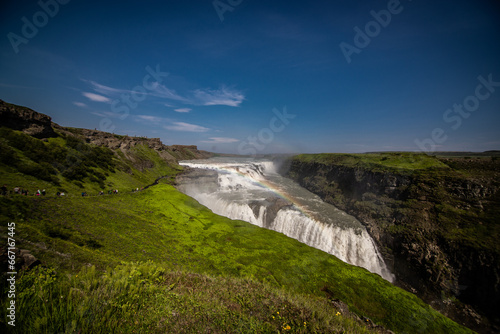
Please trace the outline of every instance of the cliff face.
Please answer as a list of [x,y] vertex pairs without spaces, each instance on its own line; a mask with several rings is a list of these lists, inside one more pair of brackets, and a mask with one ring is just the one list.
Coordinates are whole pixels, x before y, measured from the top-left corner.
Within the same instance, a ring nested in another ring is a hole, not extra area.
[[13,129],[22,131],[27,134],[37,138],[44,138],[55,137],[56,135],[52,126],[51,118],[47,115],[36,112],[31,109],[7,103],[1,100],[0,101],[0,122],[1,126],[5,126]]
[[[494,331],[491,324],[498,321],[500,294],[500,251],[497,242],[499,235],[500,188],[499,179],[500,163],[490,158],[466,161],[454,159],[443,160],[443,167],[417,170],[388,168],[366,164],[347,164],[340,161],[332,163],[319,162],[312,159],[304,159],[299,156],[292,159],[282,173],[293,179],[309,190],[317,194],[324,200],[355,216],[366,225],[368,230],[378,245],[388,265],[396,276],[398,285],[416,294],[437,309],[459,322],[479,331],[486,332]],[[482,318],[478,313],[486,315]]]
[[197,146],[193,145],[164,145],[159,138],[132,137],[125,135],[117,135],[97,130],[66,128],[55,125],[59,131],[82,137],[86,142],[93,145],[107,147],[114,151],[119,150],[127,156],[128,151],[132,148],[138,145],[144,145],[158,152],[159,156],[168,161],[176,162],[180,160],[199,159],[207,158],[213,155],[212,153],[204,151],[198,150]]

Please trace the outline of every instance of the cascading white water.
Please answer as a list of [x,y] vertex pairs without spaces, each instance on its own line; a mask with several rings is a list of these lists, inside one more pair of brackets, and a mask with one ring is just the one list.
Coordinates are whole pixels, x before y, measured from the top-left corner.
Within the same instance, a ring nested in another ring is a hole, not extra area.
[[184,161],[179,164],[195,169],[179,180],[179,190],[194,198],[217,214],[233,219],[243,220],[258,226],[274,230],[284,234],[308,245],[322,250],[348,263],[363,267],[387,280],[392,282],[394,277],[387,268],[374,242],[364,227],[358,220],[333,206],[324,202],[320,198],[288,179],[284,178],[277,174],[273,161],[258,161],[247,159],[214,158],[206,160]]

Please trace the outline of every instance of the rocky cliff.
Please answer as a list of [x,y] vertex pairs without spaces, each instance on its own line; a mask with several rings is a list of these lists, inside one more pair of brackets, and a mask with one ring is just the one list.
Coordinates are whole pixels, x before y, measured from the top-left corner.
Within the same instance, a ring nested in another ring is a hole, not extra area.
[[[440,159],[409,154],[361,155],[305,155],[292,158],[282,172],[325,200],[355,216],[364,223],[381,250],[387,263],[397,277],[397,284],[416,294],[446,315],[480,332],[496,332],[500,307],[500,249],[498,245],[500,208],[500,162],[495,158],[487,157],[479,159]],[[404,168],[398,168],[398,163],[402,164]]]
[[20,130],[27,134],[37,138],[42,138],[55,137],[56,135],[52,126],[51,118],[49,116],[36,112],[29,108],[15,105],[7,103],[0,99],[0,125],[16,130]]
[[213,155],[212,153],[205,151],[198,150],[197,146],[193,145],[164,145],[159,138],[134,137],[125,135],[118,135],[96,130],[69,128],[60,127],[56,125],[55,128],[61,132],[63,132],[78,136],[84,139],[87,143],[98,146],[107,147],[114,151],[119,150],[127,156],[128,151],[132,148],[138,145],[144,145],[158,152],[159,156],[168,161],[176,162],[180,160],[198,159],[207,158]]

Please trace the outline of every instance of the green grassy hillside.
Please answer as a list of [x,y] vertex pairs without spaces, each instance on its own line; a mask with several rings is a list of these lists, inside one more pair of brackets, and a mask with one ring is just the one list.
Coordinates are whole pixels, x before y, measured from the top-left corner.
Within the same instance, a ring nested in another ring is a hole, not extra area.
[[[160,176],[174,176],[181,167],[164,162],[154,150],[140,145],[125,153],[94,146],[64,135],[44,141],[4,128],[1,137],[0,183],[31,190],[46,188],[47,196],[24,196],[11,194],[0,197],[0,226],[2,245],[7,245],[8,223],[14,221],[16,246],[30,251],[43,264],[34,269],[18,271],[16,328],[6,325],[6,278],[2,278],[1,326],[14,333],[166,333],[228,332],[277,333],[369,333],[372,321],[399,333],[465,333],[469,331],[441,315],[416,297],[361,268],[349,265],[330,255],[275,232],[219,216],[169,185],[171,178],[163,178],[159,184],[139,192],[130,190],[150,184]],[[94,195],[101,190],[120,188],[118,195],[80,197],[82,190]],[[350,316],[338,300],[344,303],[364,321]],[[66,191],[67,197],[55,197],[55,191]]]
[[[355,325],[351,320],[338,323],[335,309],[330,306],[323,314],[325,318],[315,319],[321,307],[325,307],[324,290],[328,290],[330,295],[347,303],[353,311],[398,332],[445,332],[454,333],[467,331],[444,317],[412,295],[361,268],[350,266],[330,255],[302,244],[281,234],[245,223],[218,216],[169,185],[160,184],[145,191],[114,196],[53,198],[2,198],[2,207],[12,210],[2,215],[2,226],[4,230],[8,219],[16,221],[17,239],[48,267],[57,270],[49,289],[47,280],[38,280],[38,284],[32,285],[25,282],[38,279],[36,274],[29,274],[19,282],[32,290],[22,301],[21,309],[29,309],[29,324],[39,324],[50,331],[72,324],[79,328],[84,312],[100,313],[94,315],[102,326],[111,326],[132,316],[131,312],[142,312],[140,326],[153,326],[159,318],[167,325],[157,329],[161,332],[172,321],[177,321],[172,310],[149,313],[157,307],[140,297],[151,294],[166,304],[182,305],[191,301],[189,283],[176,284],[194,275],[199,281],[192,289],[203,296],[203,285],[215,282],[206,293],[210,294],[228,281],[235,285],[254,285],[253,289],[267,291],[273,296],[269,301],[272,312],[251,317],[260,304],[251,298],[266,299],[263,295],[251,297],[238,289],[234,291],[233,301],[241,305],[234,310],[227,304],[220,302],[225,310],[212,315],[219,321],[253,324],[259,329],[280,330],[271,321],[275,307],[278,313],[282,307],[273,298],[285,298],[284,306],[292,302],[294,311],[281,311],[284,322],[296,332],[304,331],[300,324],[309,323],[308,331],[316,328],[321,332],[329,332],[329,326],[339,329]],[[189,322],[196,322],[198,312],[210,316],[211,303],[220,303],[206,295],[197,301],[200,305],[189,316]],[[111,294],[116,301],[101,305],[102,311],[90,300],[103,304],[98,297],[100,293]],[[126,332],[138,329],[129,323],[121,329]],[[149,264],[130,264],[136,261],[153,261]],[[81,297],[89,306],[78,306]],[[179,306],[178,312],[187,313],[191,311]],[[124,293],[128,289],[140,289],[134,293]],[[115,275],[120,278],[115,282],[110,278]],[[90,265],[96,268],[79,270]],[[29,332],[29,326],[20,332]]]
[[426,154],[417,154],[409,152],[385,152],[383,153],[349,154],[337,153],[307,154],[303,154],[293,157],[298,161],[318,163],[328,165],[338,165],[350,167],[357,167],[369,170],[378,171],[387,171],[396,170],[402,172],[406,171],[433,170],[447,170],[448,166],[437,159]]
[[83,138],[67,133],[59,133],[59,137],[49,138],[44,141],[37,139],[18,131],[3,127],[0,130],[0,164],[2,168],[0,183],[8,185],[10,191],[15,187],[19,187],[29,191],[32,195],[39,189],[46,189],[47,194],[53,195],[57,192],[64,192],[67,196],[79,195],[83,192],[94,195],[101,191],[106,192],[110,189],[129,190],[146,186],[153,183],[157,178],[167,176],[172,180],[182,168],[176,164],[161,159],[157,152],[143,144],[132,147],[125,153],[120,150],[113,151],[106,147],[101,147],[87,144]]

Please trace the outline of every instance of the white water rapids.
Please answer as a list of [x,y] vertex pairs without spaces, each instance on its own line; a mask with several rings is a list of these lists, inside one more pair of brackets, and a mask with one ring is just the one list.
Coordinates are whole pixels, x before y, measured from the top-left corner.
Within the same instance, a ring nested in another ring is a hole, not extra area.
[[268,160],[255,160],[239,158],[214,158],[205,160],[184,161],[179,164],[193,169],[178,179],[178,190],[192,197],[215,213],[233,219],[243,220],[258,226],[277,231],[315,248],[325,251],[348,263],[365,268],[392,282],[394,277],[386,266],[372,239],[364,227],[358,220],[333,206],[324,202],[317,196],[277,173],[273,162]]

